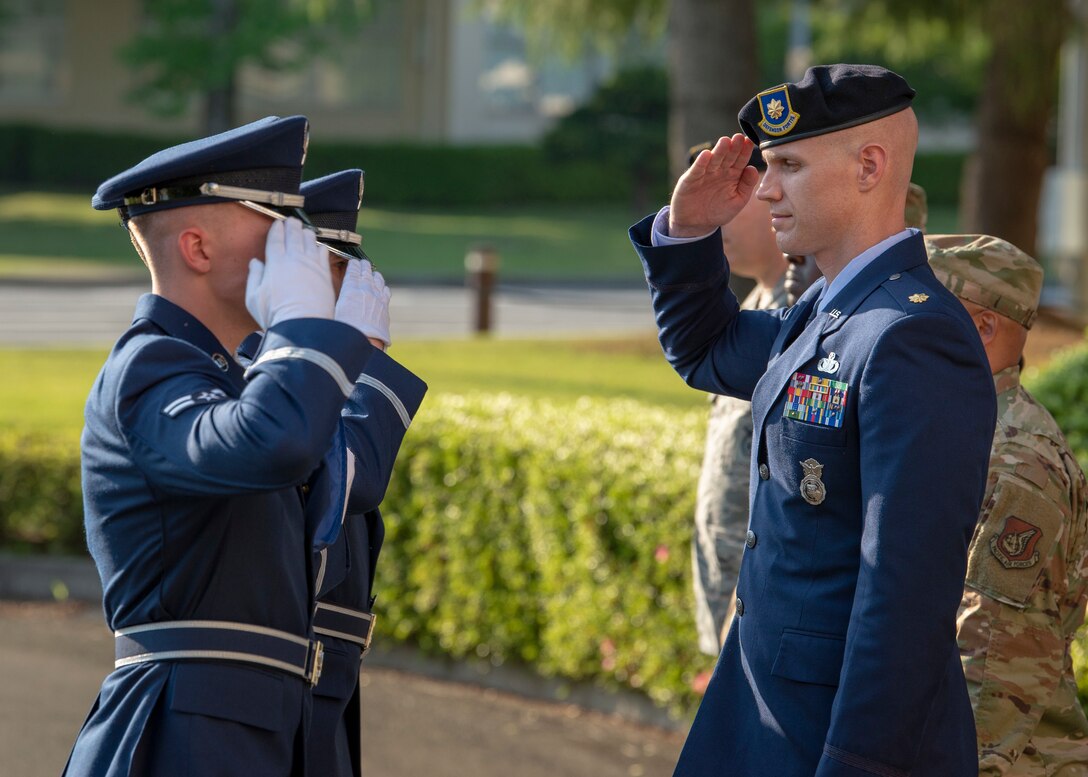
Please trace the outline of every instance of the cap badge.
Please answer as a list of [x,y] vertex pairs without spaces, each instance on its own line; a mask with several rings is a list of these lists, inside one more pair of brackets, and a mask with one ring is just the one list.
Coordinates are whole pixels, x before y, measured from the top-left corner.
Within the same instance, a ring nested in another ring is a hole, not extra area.
[[928,300],[929,296],[924,293],[917,293],[909,296],[908,300],[913,303],[922,303]]
[[814,506],[822,503],[826,497],[826,488],[821,478],[823,465],[812,457],[800,462],[804,475],[800,483],[800,492],[805,501]]
[[790,101],[787,86],[782,85],[760,93],[757,97],[763,119],[759,123],[759,127],[767,134],[775,137],[787,134],[794,128],[800,115],[793,111]]

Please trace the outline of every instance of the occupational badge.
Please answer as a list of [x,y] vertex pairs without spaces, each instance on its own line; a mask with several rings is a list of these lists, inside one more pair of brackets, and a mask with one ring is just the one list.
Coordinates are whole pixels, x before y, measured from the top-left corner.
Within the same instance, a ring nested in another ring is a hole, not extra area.
[[929,296],[924,293],[916,293],[908,297],[908,300],[913,303],[922,303],[928,300]]
[[800,483],[800,492],[805,501],[812,505],[820,505],[826,498],[826,488],[821,478],[823,465],[812,457],[800,462],[804,474]]
[[793,111],[790,102],[788,90],[786,85],[781,85],[757,95],[762,117],[758,126],[769,135],[777,137],[788,133],[795,127],[800,115]]
[[1008,516],[1002,531],[992,536],[990,540],[990,549],[997,560],[1007,569],[1030,568],[1039,561],[1039,554],[1036,547],[1043,534],[1038,527],[1015,516]]
[[[838,428],[842,426],[848,397],[849,387],[846,382],[837,381],[830,378],[798,372],[794,374],[787,389],[785,406],[783,412],[784,417],[809,423]],[[839,366],[832,353],[829,357],[837,370]]]
[[833,374],[838,371],[840,364],[836,359],[836,352],[830,352],[827,357],[823,358],[818,362],[817,369],[822,372]]

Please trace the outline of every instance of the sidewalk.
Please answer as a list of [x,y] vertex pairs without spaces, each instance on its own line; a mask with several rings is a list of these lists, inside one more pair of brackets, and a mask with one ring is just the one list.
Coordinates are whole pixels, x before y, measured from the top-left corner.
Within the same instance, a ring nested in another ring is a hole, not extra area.
[[[363,676],[366,711],[364,721],[364,770],[367,777],[463,777],[509,777],[646,777],[671,774],[682,743],[682,735],[583,710],[573,705],[533,701],[505,693],[452,682],[441,682],[390,669],[366,665]],[[4,774],[25,777],[55,777],[62,769],[75,736],[112,662],[112,640],[95,605],[0,602],[0,663],[4,668],[4,682],[0,684],[0,763]]]
[[[23,346],[110,346],[130,323],[137,298],[149,288],[142,284],[93,285],[0,283],[0,344]],[[655,323],[646,288],[615,288],[520,285],[498,287],[493,302],[493,333],[498,336],[576,335],[655,331]],[[475,294],[463,286],[394,286],[390,309],[394,338],[462,337],[473,333]]]

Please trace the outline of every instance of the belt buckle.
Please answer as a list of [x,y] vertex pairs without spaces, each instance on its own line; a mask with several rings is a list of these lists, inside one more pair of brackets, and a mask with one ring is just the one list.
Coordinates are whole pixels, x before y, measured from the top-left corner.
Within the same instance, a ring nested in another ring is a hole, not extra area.
[[307,656],[308,660],[305,672],[305,678],[309,683],[311,687],[315,687],[318,683],[323,669],[323,664],[324,644],[319,640],[312,640],[310,643],[310,648]]
[[376,614],[372,613],[367,614],[369,618],[366,633],[363,639],[363,645],[360,658],[364,657],[370,650],[376,619]]

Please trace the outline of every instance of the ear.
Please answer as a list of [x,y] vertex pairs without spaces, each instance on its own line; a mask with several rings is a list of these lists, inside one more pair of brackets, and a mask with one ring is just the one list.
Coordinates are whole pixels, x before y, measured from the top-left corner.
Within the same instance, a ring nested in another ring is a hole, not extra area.
[[989,310],[982,310],[973,317],[977,329],[984,346],[989,346],[996,338],[998,334],[1000,323],[997,314]]
[[888,153],[884,147],[875,143],[869,143],[861,147],[858,153],[859,168],[858,173],[858,183],[859,191],[866,192],[872,190],[881,180],[887,168]]
[[211,260],[209,248],[208,235],[200,226],[190,226],[181,231],[178,236],[177,243],[179,254],[188,269],[197,274],[205,274],[211,270]]

